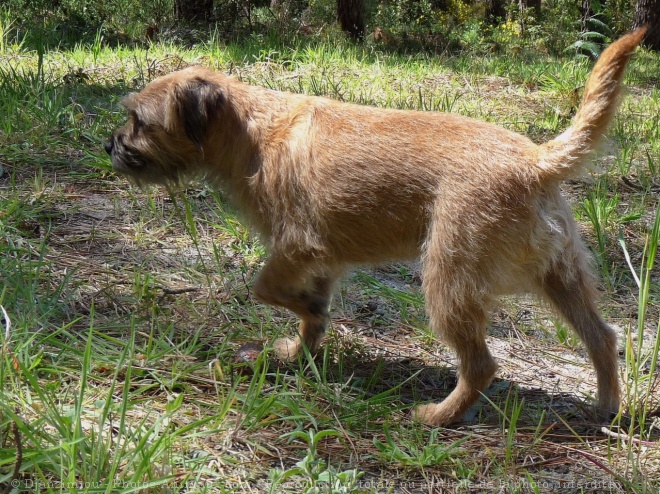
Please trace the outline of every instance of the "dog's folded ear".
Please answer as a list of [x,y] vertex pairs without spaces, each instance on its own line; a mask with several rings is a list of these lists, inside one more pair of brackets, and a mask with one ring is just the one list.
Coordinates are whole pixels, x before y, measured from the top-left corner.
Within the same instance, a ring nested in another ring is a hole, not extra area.
[[207,130],[213,119],[224,103],[225,97],[220,87],[215,83],[200,77],[195,77],[175,86],[169,96],[170,101],[166,107],[165,124],[167,130],[175,129],[182,124],[188,138],[200,149]]

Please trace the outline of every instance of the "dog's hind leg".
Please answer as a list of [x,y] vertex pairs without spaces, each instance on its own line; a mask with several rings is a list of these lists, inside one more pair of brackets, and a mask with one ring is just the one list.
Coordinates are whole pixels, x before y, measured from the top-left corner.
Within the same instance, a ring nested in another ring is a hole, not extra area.
[[455,250],[444,244],[440,236],[431,236],[424,261],[423,286],[431,326],[436,334],[456,352],[459,361],[458,372],[458,382],[455,389],[440,404],[428,404],[417,407],[414,412],[414,418],[430,425],[437,426],[459,421],[480,396],[481,392],[490,384],[498,367],[487,347],[485,337],[488,303],[481,294],[486,293],[485,287],[476,285],[482,278],[478,275],[476,266],[469,264],[470,260],[463,257],[464,253]]
[[459,361],[457,386],[440,404],[428,404],[417,407],[414,413],[416,419],[433,426],[439,426],[459,421],[467,411],[477,400],[484,389],[488,387],[498,367],[487,347],[485,339],[486,318],[482,306],[462,300],[455,303],[451,314],[445,312],[432,304],[428,310],[432,327],[447,345],[454,349]]
[[610,415],[618,412],[620,404],[620,390],[617,375],[617,351],[616,334],[602,319],[596,308],[596,293],[595,283],[588,269],[585,255],[581,246],[570,246],[559,258],[538,284],[542,293],[568,321],[582,340],[585,346],[596,371],[598,394],[597,408],[601,418],[609,419]]
[[291,259],[286,256],[274,254],[269,259],[259,275],[254,287],[255,296],[263,302],[287,308],[301,317],[299,336],[293,339],[284,338],[276,340],[273,345],[278,358],[285,360],[295,359],[297,355],[303,351],[304,344],[312,354],[316,352],[329,322],[329,308],[332,291],[340,272],[300,259]]

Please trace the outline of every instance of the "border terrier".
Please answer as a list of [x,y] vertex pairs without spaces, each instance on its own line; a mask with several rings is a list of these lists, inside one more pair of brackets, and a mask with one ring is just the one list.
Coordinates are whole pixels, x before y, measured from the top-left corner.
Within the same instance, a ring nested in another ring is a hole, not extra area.
[[350,266],[421,257],[424,298],[431,328],[458,355],[458,384],[443,402],[418,406],[413,415],[422,422],[436,426],[459,421],[492,380],[498,367],[485,342],[486,319],[498,296],[529,291],[544,297],[570,324],[585,345],[597,375],[597,410],[605,417],[618,411],[620,404],[615,333],[598,314],[596,282],[589,267],[589,255],[578,234],[571,209],[559,190],[563,180],[582,175],[614,113],[624,69],[644,34],[644,28],[623,36],[602,53],[587,82],[581,104],[570,127],[555,139],[541,145],[501,127],[455,114],[373,108],[324,98],[275,91],[248,85],[228,76],[195,66],[160,77],[122,101],[128,113],[127,123],[114,132],[106,147],[115,170],[139,184],[178,184],[196,178],[223,190],[268,246],[269,256],[254,285],[253,292],[260,301],[289,309],[301,318],[298,337],[273,342],[279,358],[294,359],[304,347],[315,353],[328,324],[331,294],[338,279]]

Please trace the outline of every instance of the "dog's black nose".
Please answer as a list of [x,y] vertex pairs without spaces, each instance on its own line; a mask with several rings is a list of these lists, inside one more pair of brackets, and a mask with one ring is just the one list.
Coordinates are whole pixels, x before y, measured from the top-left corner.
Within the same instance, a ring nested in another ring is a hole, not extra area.
[[113,141],[113,139],[109,140],[104,146],[105,151],[110,155],[111,155],[114,146]]

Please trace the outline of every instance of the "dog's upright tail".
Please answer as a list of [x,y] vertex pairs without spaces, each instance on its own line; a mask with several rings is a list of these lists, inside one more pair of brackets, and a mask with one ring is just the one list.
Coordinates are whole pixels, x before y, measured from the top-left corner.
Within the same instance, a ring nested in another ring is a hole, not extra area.
[[564,180],[582,173],[590,155],[595,151],[616,110],[621,81],[627,64],[634,50],[641,42],[646,31],[645,26],[625,35],[609,46],[601,55],[592,71],[585,88],[581,104],[571,126],[556,138],[542,145],[539,166],[542,170],[541,176],[547,179]]

